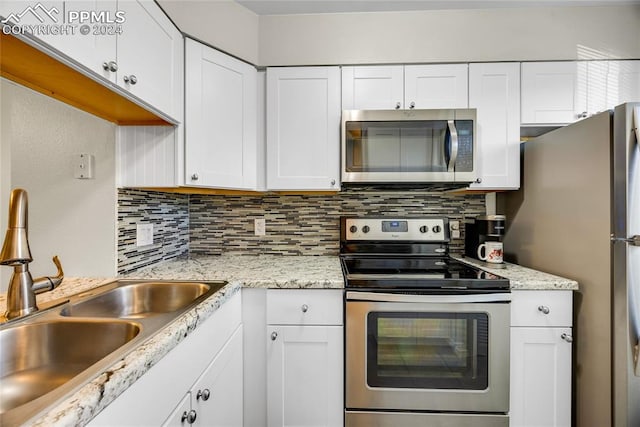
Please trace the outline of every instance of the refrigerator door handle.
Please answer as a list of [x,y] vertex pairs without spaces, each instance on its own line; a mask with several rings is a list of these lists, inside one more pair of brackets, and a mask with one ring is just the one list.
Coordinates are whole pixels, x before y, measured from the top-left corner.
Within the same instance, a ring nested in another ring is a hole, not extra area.
[[628,238],[626,238],[614,237],[612,234],[611,239],[611,241],[616,242],[624,242],[629,244],[633,246],[640,246],[640,235],[635,235]]

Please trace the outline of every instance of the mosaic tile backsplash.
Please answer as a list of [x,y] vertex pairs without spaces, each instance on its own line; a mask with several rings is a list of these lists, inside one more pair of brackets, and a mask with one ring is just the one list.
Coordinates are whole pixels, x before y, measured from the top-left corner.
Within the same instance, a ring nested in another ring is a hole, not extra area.
[[[141,267],[182,255],[216,255],[224,253],[300,255],[337,255],[339,246],[339,216],[344,215],[390,215],[395,216],[438,215],[461,221],[485,213],[485,197],[481,194],[452,194],[437,188],[397,190],[362,187],[355,187],[330,195],[283,195],[266,193],[260,196],[198,195],[165,194],[151,191],[135,190],[119,190],[118,226],[118,252],[119,272],[129,272]],[[154,246],[135,248],[135,222],[154,222]],[[254,218],[266,218],[266,236],[254,236]],[[451,242],[451,253],[463,253],[464,236]]]
[[[117,210],[118,220],[117,240],[118,252],[118,274],[127,273],[149,265],[188,254],[189,246],[189,195],[163,193],[143,190],[119,189],[118,194],[118,206]],[[152,245],[136,247],[136,227],[138,223],[152,223],[154,236]]]

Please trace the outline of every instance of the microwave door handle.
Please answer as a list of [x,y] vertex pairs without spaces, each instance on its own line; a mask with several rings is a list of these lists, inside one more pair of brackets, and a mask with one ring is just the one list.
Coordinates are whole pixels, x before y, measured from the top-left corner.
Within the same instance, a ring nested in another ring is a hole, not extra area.
[[450,144],[450,158],[448,163],[447,172],[455,172],[455,165],[457,158],[459,145],[458,140],[458,135],[454,120],[448,120],[448,129],[450,136],[450,140],[449,138]]

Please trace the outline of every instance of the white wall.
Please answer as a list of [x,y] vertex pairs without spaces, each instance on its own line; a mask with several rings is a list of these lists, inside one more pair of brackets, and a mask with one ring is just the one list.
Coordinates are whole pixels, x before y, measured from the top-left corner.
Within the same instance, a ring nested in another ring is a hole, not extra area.
[[171,18],[180,30],[193,37],[208,43],[219,49],[253,64],[257,64],[259,60],[258,49],[258,16],[247,9],[231,0],[158,0],[159,4]]
[[[1,128],[1,147],[11,146],[11,187],[27,189],[29,201],[29,240],[33,259],[30,269],[34,277],[56,273],[50,258],[59,254],[66,276],[114,276],[116,271],[116,242],[115,125],[9,81],[2,79],[0,85],[2,95]],[[95,178],[83,180],[73,178],[73,166],[74,154],[89,153],[95,156]],[[2,209],[6,210],[7,190],[3,174],[2,187]],[[6,220],[2,219],[2,234],[6,228]],[[2,291],[8,284],[2,282]]]
[[[4,126],[4,119],[0,119],[0,233],[0,245],[2,245],[4,240],[4,235],[8,222],[8,205],[11,186],[11,147],[8,130],[8,126]],[[4,292],[7,286],[11,276],[10,269],[5,267],[0,266],[0,293]],[[10,108],[9,100],[3,91],[4,85],[0,84],[0,118],[5,118],[4,112]]]
[[515,7],[471,10],[438,10],[426,11],[259,16],[229,0],[158,0],[182,31],[258,66],[452,62],[483,61],[561,60],[601,58],[640,58],[640,5],[601,7],[548,7],[526,8]]
[[640,58],[640,5],[617,7],[573,7],[515,8],[379,13],[365,13],[264,16],[260,17],[260,65],[294,65],[447,62],[581,59],[595,55],[604,58]]

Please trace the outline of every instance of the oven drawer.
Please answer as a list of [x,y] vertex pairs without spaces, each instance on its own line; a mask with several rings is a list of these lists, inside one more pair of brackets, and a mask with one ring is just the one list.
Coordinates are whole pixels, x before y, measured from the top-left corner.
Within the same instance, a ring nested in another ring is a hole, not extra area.
[[345,427],[369,427],[373,426],[380,427],[414,427],[430,426],[453,427],[509,427],[509,419],[507,415],[482,414],[456,414],[434,413],[417,413],[383,412],[347,411],[345,415]]
[[514,291],[510,294],[512,295],[511,310],[511,326],[542,327],[572,327],[572,291],[568,290],[548,291],[530,290]]
[[271,289],[267,291],[267,324],[294,325],[343,325],[343,291],[335,289],[330,290],[324,289],[289,289],[283,290]]

